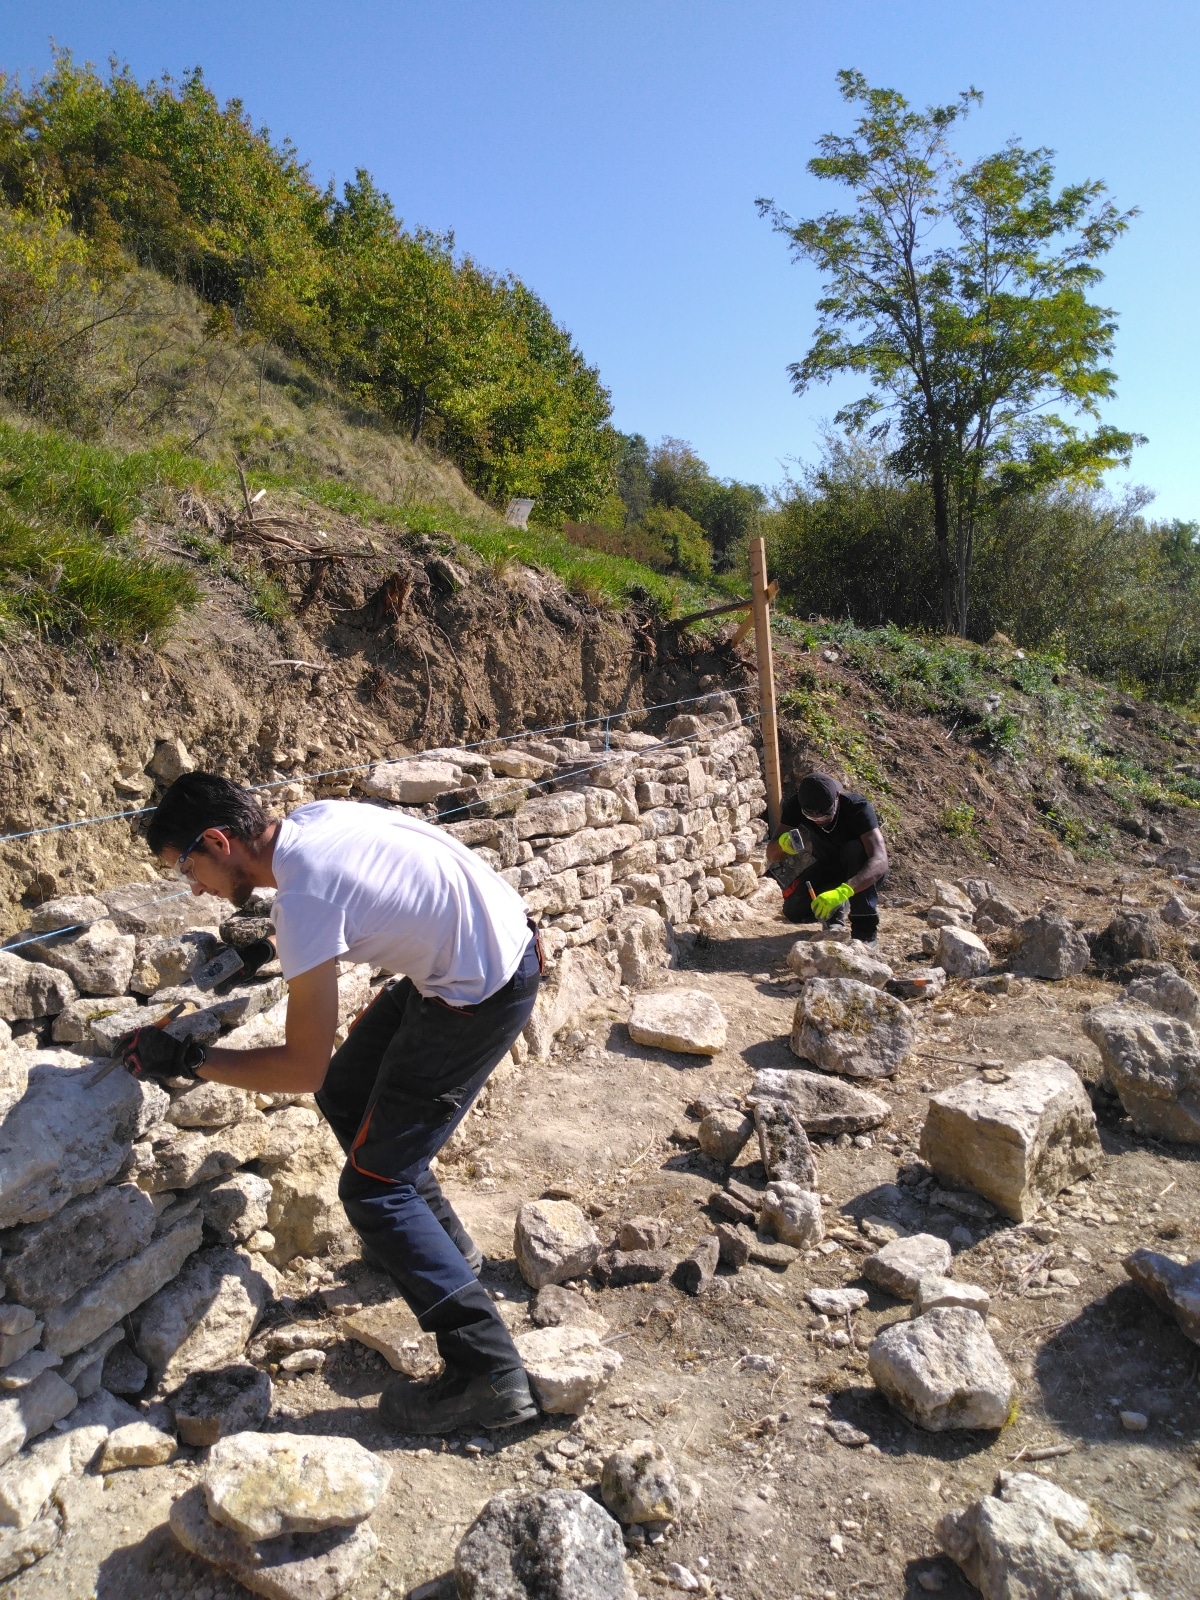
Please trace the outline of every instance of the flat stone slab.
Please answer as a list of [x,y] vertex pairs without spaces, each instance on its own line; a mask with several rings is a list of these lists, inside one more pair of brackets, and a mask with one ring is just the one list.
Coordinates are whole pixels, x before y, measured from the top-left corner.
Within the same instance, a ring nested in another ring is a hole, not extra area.
[[208,1512],[203,1490],[198,1486],[187,1491],[171,1505],[169,1520],[172,1533],[184,1549],[230,1574],[247,1589],[270,1600],[332,1600],[348,1591],[364,1574],[377,1554],[379,1541],[367,1523],[313,1534],[293,1534],[254,1544],[214,1520]]
[[170,1398],[169,1402],[181,1442],[194,1447],[212,1446],[222,1437],[258,1429],[270,1413],[272,1386],[269,1374],[250,1365],[236,1365],[217,1370],[194,1373]]
[[787,963],[790,969],[804,980],[816,977],[833,978],[850,978],[875,987],[884,987],[893,976],[893,969],[861,944],[827,940],[798,940],[788,952]]
[[891,1107],[883,1099],[858,1085],[830,1075],[799,1069],[791,1070],[768,1068],[756,1072],[749,1100],[784,1099],[794,1106],[797,1116],[808,1134],[831,1135],[866,1132],[881,1126],[891,1118]]
[[884,1396],[913,1423],[929,1431],[1002,1428],[1008,1418],[1016,1390],[1015,1382],[978,1312],[958,1307],[935,1309],[914,1320],[891,1325],[873,1340],[867,1352],[870,1375]]
[[975,1310],[986,1319],[990,1309],[990,1295],[981,1287],[939,1276],[932,1276],[921,1279],[910,1313],[913,1318],[923,1315],[932,1310],[948,1306],[957,1306]]
[[631,1038],[637,1043],[691,1054],[714,1055],[724,1048],[727,1034],[726,1020],[716,1001],[706,991],[674,988],[654,993],[635,995],[628,1025]]
[[367,1348],[382,1354],[392,1368],[411,1377],[417,1375],[414,1360],[421,1338],[421,1329],[414,1315],[403,1300],[397,1299],[362,1308],[344,1319],[342,1326],[345,1335]]
[[280,1433],[241,1432],[222,1439],[213,1446],[204,1469],[202,1484],[207,1507],[213,1519],[253,1542],[290,1533],[319,1533],[330,1529],[356,1526],[372,1513],[390,1482],[390,1466],[350,1438]]
[[869,1298],[866,1291],[852,1287],[840,1288],[831,1288],[812,1287],[804,1290],[805,1298],[816,1312],[831,1316],[844,1316],[866,1307]]
[[1017,1221],[1027,1220],[1065,1187],[1090,1173],[1103,1159],[1094,1113],[1080,1078],[1065,1061],[1048,1056],[1021,1064],[1001,1083],[989,1083],[980,1078],[951,1086],[930,1099],[920,1145],[920,1155],[945,1181],[974,1190]]
[[899,1298],[910,1301],[915,1298],[923,1278],[946,1275],[951,1264],[952,1254],[949,1244],[936,1235],[919,1234],[893,1240],[865,1259],[862,1265],[862,1275],[879,1287]]

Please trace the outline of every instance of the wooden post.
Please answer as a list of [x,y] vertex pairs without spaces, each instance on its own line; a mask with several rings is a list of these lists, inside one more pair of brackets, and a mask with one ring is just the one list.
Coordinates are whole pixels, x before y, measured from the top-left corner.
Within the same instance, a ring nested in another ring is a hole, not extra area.
[[764,539],[752,539],[750,547],[753,613],[757,659],[760,684],[760,713],[769,824],[772,837],[778,833],[780,826],[782,799],[781,768],[778,737],[767,575]]

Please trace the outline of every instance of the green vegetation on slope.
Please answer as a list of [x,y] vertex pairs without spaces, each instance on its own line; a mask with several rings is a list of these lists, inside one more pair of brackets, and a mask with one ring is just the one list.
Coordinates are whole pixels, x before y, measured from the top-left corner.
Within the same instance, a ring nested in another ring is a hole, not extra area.
[[254,128],[238,101],[220,108],[199,73],[141,86],[125,69],[103,78],[60,53],[51,72],[26,91],[14,78],[0,78],[0,377],[7,397],[45,419],[80,425],[75,374],[97,332],[130,310],[130,269],[138,265],[190,286],[210,308],[208,337],[240,340],[265,359],[272,348],[295,355],[414,442],[425,438],[457,462],[475,489],[498,506],[516,494],[537,500],[536,517],[549,525],[592,516],[612,495],[616,437],[608,422],[609,394],[548,309],[518,278],[489,271],[455,251],[453,238],[404,228],[389,200],[361,170],[339,195],[316,187],[292,146]]

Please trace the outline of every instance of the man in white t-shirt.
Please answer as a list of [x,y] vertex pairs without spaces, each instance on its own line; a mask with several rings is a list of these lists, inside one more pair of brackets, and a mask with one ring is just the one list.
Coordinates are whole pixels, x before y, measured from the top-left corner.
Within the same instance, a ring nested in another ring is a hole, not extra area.
[[[275,887],[272,921],[289,997],[284,1045],[243,1051],[203,1047],[148,1027],[127,1034],[117,1049],[132,1072],[161,1079],[188,1076],[260,1091],[312,1092],[348,1156],[338,1191],[368,1259],[392,1274],[424,1330],[435,1332],[446,1370],[429,1384],[392,1379],[380,1399],[381,1416],[398,1433],[443,1433],[461,1427],[507,1427],[537,1413],[514,1342],[477,1276],[483,1260],[428,1167],[530,1018],[541,972],[537,940],[517,893],[450,834],[394,811],[342,801],[303,805],[283,822],[271,822],[252,795],[224,778],[193,771],[168,788],[147,829],[148,845],[191,883],[194,892],[221,895],[241,907],[256,887]],[[363,1013],[336,1054],[338,959],[365,962],[396,975]]]

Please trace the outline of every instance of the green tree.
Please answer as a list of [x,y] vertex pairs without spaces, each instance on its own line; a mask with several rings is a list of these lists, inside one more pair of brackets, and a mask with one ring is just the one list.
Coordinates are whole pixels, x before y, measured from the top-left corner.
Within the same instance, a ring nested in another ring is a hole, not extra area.
[[663,550],[666,567],[694,580],[703,581],[712,575],[712,550],[701,525],[680,508],[652,505],[641,520],[640,531],[647,540]]
[[[789,241],[794,258],[812,261],[825,279],[813,344],[789,369],[796,392],[845,373],[867,378],[869,392],[838,412],[838,423],[887,441],[895,469],[930,486],[943,627],[966,633],[976,530],[982,513],[1005,499],[1062,481],[1094,482],[1104,469],[1127,459],[1140,437],[1098,422],[1100,403],[1114,394],[1115,378],[1108,365],[1115,329],[1113,314],[1087,298],[1102,275],[1097,265],[1136,213],[1119,213],[1099,181],[1056,187],[1050,152],[1014,142],[965,169],[949,148],[949,129],[982,97],[972,88],[955,103],[918,112],[897,91],[871,88],[859,72],[839,73],[842,98],[863,109],[852,135],[824,135],[807,171],[851,190],[854,208],[796,221],[767,198],[756,204]],[[1060,406],[1097,424],[1088,432],[1059,414]]]

